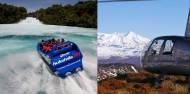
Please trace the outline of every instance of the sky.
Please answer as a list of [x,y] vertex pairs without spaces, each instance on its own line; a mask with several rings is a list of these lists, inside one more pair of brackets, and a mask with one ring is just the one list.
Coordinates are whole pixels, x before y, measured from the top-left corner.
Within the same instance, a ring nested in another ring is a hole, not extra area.
[[[26,8],[27,10],[27,12],[33,12],[37,10],[38,9],[42,8],[46,8],[53,5],[54,4],[60,4],[65,5],[69,4],[73,5],[77,3],[79,0],[5,0],[0,0],[0,3],[4,3],[13,5],[17,6],[21,6]],[[86,0],[80,0],[81,1],[88,1]]]
[[188,16],[189,8],[189,0],[154,0],[152,1],[146,1],[126,2],[118,2],[102,3],[98,3],[98,31],[104,33],[112,33],[116,32],[127,33],[131,31],[142,36],[147,38],[152,39],[159,36],[173,35],[184,36]]

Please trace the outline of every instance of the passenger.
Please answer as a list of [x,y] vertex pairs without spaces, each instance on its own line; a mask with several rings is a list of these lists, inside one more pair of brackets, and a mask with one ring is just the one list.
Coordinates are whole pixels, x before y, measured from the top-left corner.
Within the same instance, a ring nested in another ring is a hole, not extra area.
[[56,46],[56,41],[52,41],[51,44],[52,47]]
[[43,48],[45,51],[46,53],[48,50],[48,44],[45,44],[43,47]]
[[52,45],[52,41],[51,41],[48,43],[50,47]]
[[51,48],[53,48],[53,45],[51,44],[48,46]]
[[42,49],[45,50],[46,48],[46,44],[44,44],[43,46],[42,44]]
[[56,41],[53,37],[51,42],[56,43]]
[[51,48],[49,47],[46,48],[48,53],[49,52],[51,51]]
[[51,45],[51,41],[48,42],[48,47],[51,47],[52,43]]
[[62,43],[65,42],[64,38],[62,38]]
[[52,41],[55,41],[54,37],[53,39],[52,37]]
[[41,42],[41,45],[42,47],[45,43],[43,39]]
[[56,41],[53,37],[50,42],[50,43],[55,44],[56,44]]
[[48,42],[51,42],[51,39],[49,39]]
[[57,42],[57,44],[61,44],[60,39],[58,39]]

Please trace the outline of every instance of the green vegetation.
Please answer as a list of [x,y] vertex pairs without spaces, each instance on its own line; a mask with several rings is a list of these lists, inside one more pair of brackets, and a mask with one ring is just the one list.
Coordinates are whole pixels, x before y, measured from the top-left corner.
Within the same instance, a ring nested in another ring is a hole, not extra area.
[[61,5],[52,5],[52,6],[45,9],[42,8],[32,13],[28,13],[28,15],[27,14],[27,10],[23,7],[18,7],[11,5],[4,4],[0,4],[0,24],[6,24],[19,22],[21,19],[25,19],[26,17],[26,16],[30,16],[35,17],[41,21],[45,24],[61,25],[68,26],[86,27],[89,28],[97,28],[97,2],[95,1],[88,1],[84,2],[79,2],[76,4],[72,6],[73,5],[67,5],[63,6]]
[[27,10],[23,7],[18,7],[11,5],[4,4],[0,4],[0,24],[6,24],[19,22],[20,20],[26,18],[27,14]]
[[68,5],[64,6],[60,5],[54,5],[45,9],[42,8],[33,13],[29,13],[28,16],[32,16],[37,18],[44,23],[47,24],[59,25],[70,26],[84,27],[91,28],[97,28],[97,2],[93,1],[88,1],[86,2],[79,2],[76,4],[72,6],[73,5]]
[[188,82],[185,81],[185,77],[181,76],[166,76],[164,77],[164,81],[160,84],[158,86],[154,86],[154,87],[151,85],[158,75],[153,74],[145,72],[140,72],[142,73],[130,73],[128,77],[126,78],[118,78],[120,77],[113,78],[109,78],[105,80],[99,82],[98,85],[98,94],[188,94],[190,93],[188,90]]

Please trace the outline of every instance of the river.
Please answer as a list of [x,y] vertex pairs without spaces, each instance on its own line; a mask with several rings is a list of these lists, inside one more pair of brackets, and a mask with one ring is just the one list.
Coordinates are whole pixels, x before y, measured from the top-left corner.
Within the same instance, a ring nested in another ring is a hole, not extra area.
[[[65,26],[50,25],[46,25],[42,23],[36,19],[31,17],[27,17],[26,19],[19,22],[15,24],[0,24],[0,94],[97,94],[97,56],[96,52],[97,46],[97,29]],[[36,49],[37,43],[42,39],[46,39],[48,38],[65,38],[65,40],[73,41],[78,45],[81,50],[83,54],[83,62],[84,70],[76,74],[67,77],[67,78],[63,79],[59,77],[52,75],[47,69],[45,64],[38,54]]]

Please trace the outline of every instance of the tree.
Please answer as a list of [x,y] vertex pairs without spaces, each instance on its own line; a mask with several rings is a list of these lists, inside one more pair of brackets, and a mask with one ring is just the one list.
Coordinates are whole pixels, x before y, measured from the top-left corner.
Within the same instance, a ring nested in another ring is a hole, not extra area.
[[17,7],[12,5],[2,4],[0,2],[0,24],[14,23],[18,22],[22,19],[25,19],[27,15],[27,10],[23,7]]
[[45,9],[40,9],[32,13],[27,14],[30,16],[32,16],[37,18],[41,21],[46,24],[60,25],[73,26],[86,27],[93,28],[97,28],[97,3],[94,1],[89,1],[85,2],[79,2],[76,4],[72,6],[73,5],[64,5],[66,6],[58,5],[52,5],[52,6]]

